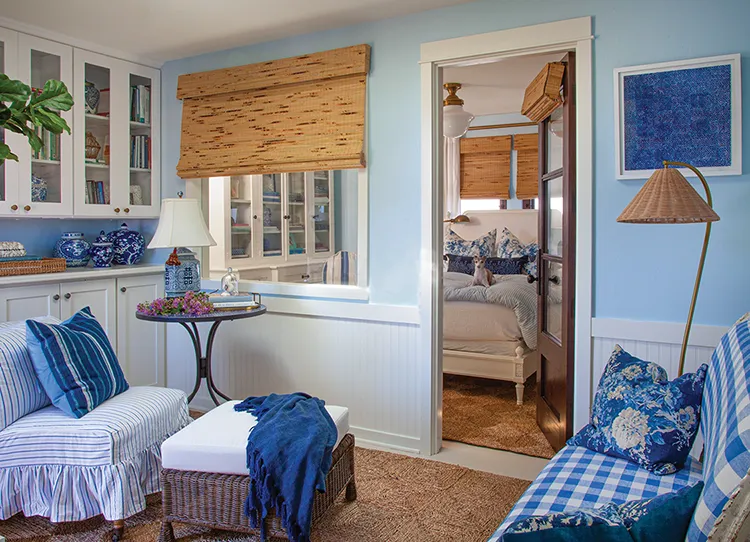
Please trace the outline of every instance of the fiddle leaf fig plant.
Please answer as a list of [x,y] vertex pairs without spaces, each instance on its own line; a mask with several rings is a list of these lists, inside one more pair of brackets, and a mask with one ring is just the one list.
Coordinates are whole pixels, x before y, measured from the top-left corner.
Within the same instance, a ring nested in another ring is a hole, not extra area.
[[[55,134],[60,134],[64,131],[70,133],[71,129],[58,112],[71,110],[74,102],[65,84],[60,81],[52,80],[47,81],[41,91],[34,90],[23,82],[10,79],[6,74],[0,74],[0,127],[25,136],[34,152],[40,151],[44,145],[43,140],[35,133],[35,127],[42,127]],[[0,165],[7,159],[18,161],[18,157],[4,141],[0,141]]]

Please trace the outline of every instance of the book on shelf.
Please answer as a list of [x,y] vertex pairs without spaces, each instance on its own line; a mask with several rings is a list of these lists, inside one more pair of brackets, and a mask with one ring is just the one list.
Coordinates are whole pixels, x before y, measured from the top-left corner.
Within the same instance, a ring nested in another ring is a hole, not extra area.
[[137,169],[151,169],[151,137],[147,135],[131,135],[130,167]]
[[104,204],[108,203],[104,188],[104,181],[87,180],[86,183],[85,204]]
[[60,161],[60,135],[55,134],[40,126],[35,126],[35,133],[38,138],[39,137],[43,144],[43,148],[38,151],[33,151],[33,159],[42,160]]
[[131,121],[145,124],[151,124],[151,110],[150,103],[151,87],[143,85],[131,85],[131,108],[130,119]]

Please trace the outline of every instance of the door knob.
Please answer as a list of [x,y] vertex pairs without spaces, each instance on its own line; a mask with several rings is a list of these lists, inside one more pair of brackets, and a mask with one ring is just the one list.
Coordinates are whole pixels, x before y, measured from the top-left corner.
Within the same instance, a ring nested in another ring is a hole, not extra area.
[[119,213],[120,212],[120,208],[115,208],[114,211],[115,213]]
[[71,298],[71,294],[70,293],[66,293],[65,295],[64,293],[64,297],[67,301],[68,300]]
[[123,294],[124,293],[127,291],[127,288],[125,287],[121,287],[120,290]]
[[560,282],[560,277],[555,275],[551,275],[548,280],[554,284],[557,285],[559,285],[561,281]]
[[19,210],[18,209],[18,205],[14,204],[9,208],[13,211]]
[[54,301],[58,301],[60,299],[60,295],[58,294],[54,294],[52,298]]
[[31,210],[31,206],[30,205],[26,205],[25,207],[24,205],[24,211],[29,212]]

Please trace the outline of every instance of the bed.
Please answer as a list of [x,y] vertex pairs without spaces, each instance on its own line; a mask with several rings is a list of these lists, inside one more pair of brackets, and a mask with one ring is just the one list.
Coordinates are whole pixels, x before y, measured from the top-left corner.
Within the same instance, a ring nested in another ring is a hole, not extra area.
[[[443,369],[445,373],[515,382],[516,388],[517,404],[523,404],[524,383],[538,368],[538,356],[536,350],[536,287],[527,283],[524,275],[496,276],[497,283],[488,289],[481,287],[470,287],[471,276],[445,271],[444,276],[443,339]],[[475,239],[493,229],[497,229],[499,239],[504,226],[514,233],[522,243],[530,243],[537,238],[537,210],[504,210],[500,211],[476,211],[468,213],[472,222],[450,225],[453,231],[467,240]],[[524,302],[521,323],[518,317],[518,307],[514,309],[506,300],[517,298]],[[499,297],[505,304],[497,303]]]

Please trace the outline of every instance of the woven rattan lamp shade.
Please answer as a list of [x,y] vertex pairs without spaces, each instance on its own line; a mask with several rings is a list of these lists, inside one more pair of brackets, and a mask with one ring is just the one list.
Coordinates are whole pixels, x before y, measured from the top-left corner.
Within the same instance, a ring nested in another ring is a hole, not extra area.
[[534,199],[538,197],[539,185],[539,159],[538,148],[539,136],[535,132],[534,134],[523,134],[515,135],[513,139],[513,144],[514,148],[517,152],[517,164],[516,199],[522,200],[527,199]]
[[465,138],[460,140],[460,197],[464,199],[489,198],[509,199],[510,181],[510,166],[511,136],[491,136],[476,138]]
[[618,222],[635,223],[701,223],[718,221],[719,217],[677,169],[665,167],[654,172],[642,188],[617,219]]
[[206,72],[181,75],[178,81],[177,98],[183,100],[181,149],[177,172],[180,177],[189,178],[359,168],[366,166],[364,152],[366,85],[371,48],[367,45],[359,45],[309,55]]

